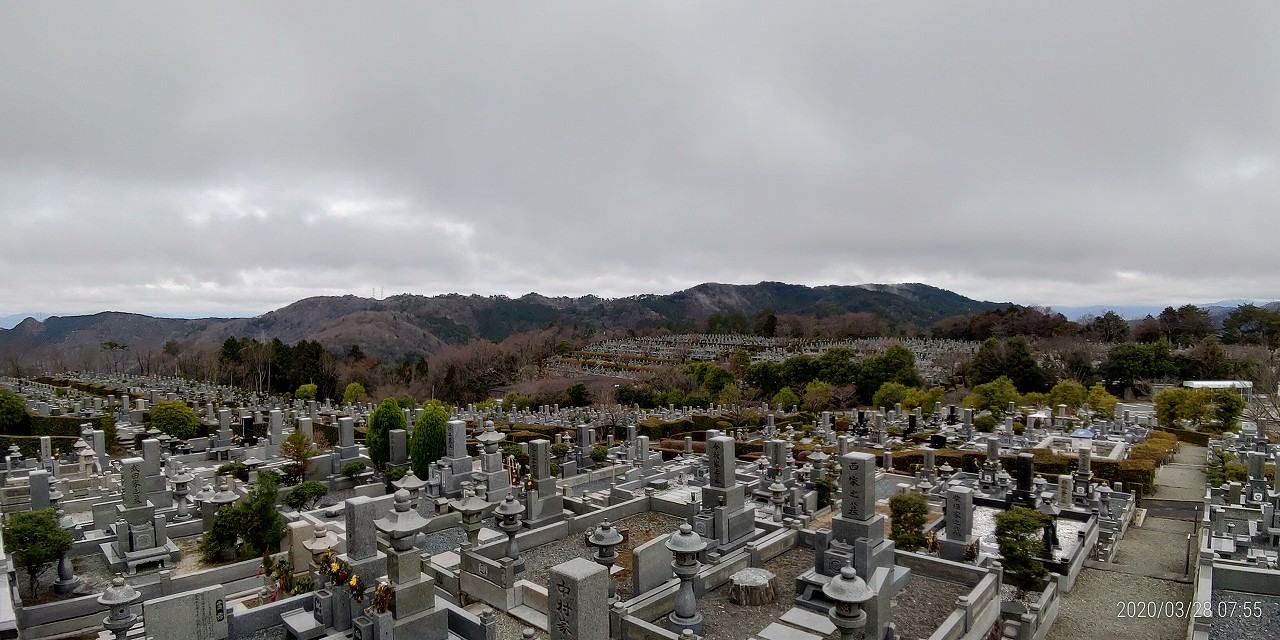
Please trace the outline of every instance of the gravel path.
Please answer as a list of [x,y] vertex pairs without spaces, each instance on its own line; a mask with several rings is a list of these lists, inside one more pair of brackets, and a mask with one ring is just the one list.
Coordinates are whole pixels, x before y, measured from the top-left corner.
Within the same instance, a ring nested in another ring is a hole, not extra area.
[[[1187,636],[1188,617],[1164,617],[1166,602],[1179,603],[1184,610],[1195,594],[1191,584],[1124,573],[1128,569],[1137,572],[1182,575],[1186,566],[1187,534],[1193,532],[1195,523],[1149,516],[1142,527],[1130,527],[1120,545],[1114,564],[1115,570],[1083,569],[1071,593],[1062,595],[1059,616],[1048,636],[1049,640],[1090,640],[1101,637],[1123,637],[1141,640],[1181,640]],[[1203,489],[1204,475],[1194,462],[1203,460],[1206,449],[1183,444],[1174,465],[1164,465],[1157,472],[1157,490],[1153,497],[1180,500],[1198,500]],[[1120,617],[1122,602],[1156,602],[1157,607],[1143,607],[1142,611],[1156,613],[1157,617]],[[1274,634],[1223,636],[1225,637],[1278,637]]]
[[1186,558],[1188,546],[1187,535],[1193,531],[1195,523],[1161,518],[1148,518],[1141,528],[1131,526],[1121,542],[1113,564],[1134,568],[1146,573],[1157,571],[1168,574],[1183,575],[1187,567]]
[[1187,617],[1126,618],[1118,617],[1120,603],[1139,601],[1189,603],[1193,595],[1192,585],[1108,571],[1084,569],[1077,580],[1071,593],[1062,597],[1059,615],[1048,636],[1049,640],[1094,640],[1098,638],[1123,638],[1137,640],[1181,640],[1186,637],[1188,621]]

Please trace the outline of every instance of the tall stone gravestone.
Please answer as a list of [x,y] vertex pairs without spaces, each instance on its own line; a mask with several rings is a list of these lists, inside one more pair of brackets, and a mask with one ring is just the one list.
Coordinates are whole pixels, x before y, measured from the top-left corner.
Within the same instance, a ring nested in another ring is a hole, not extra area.
[[722,554],[739,548],[754,538],[755,508],[745,503],[746,486],[736,480],[736,460],[734,439],[730,436],[716,436],[707,440],[708,485],[702,488],[703,506],[702,511],[694,516],[691,523],[695,531],[708,540],[708,551],[718,549]]
[[884,537],[885,516],[875,513],[875,456],[859,452],[850,452],[839,457],[843,495],[840,514],[832,518],[832,531],[820,529],[815,536],[815,567],[797,577],[797,604],[824,613],[834,604],[821,592],[822,586],[845,565],[851,562],[856,572],[876,593],[875,597],[864,605],[867,618],[865,638],[883,638],[891,626],[891,600],[910,579],[910,570],[894,564],[893,542]]
[[611,578],[603,566],[584,558],[576,558],[551,568],[548,589],[548,601],[547,626],[551,640],[603,640],[610,637],[609,623],[608,582]]
[[[388,566],[387,555],[378,549],[375,526],[374,522],[378,515],[375,500],[364,496],[358,496],[346,500],[345,517],[346,552],[338,557],[349,565],[352,573],[360,576],[371,590],[381,576],[386,575]],[[348,624],[351,618],[359,615],[359,609],[345,612]]]
[[1072,501],[1077,506],[1088,509],[1091,478],[1091,447],[1086,447],[1079,448],[1078,453],[1077,469],[1073,475]]
[[939,554],[943,559],[960,562],[964,560],[966,546],[974,541],[972,534],[972,518],[973,514],[972,489],[962,486],[948,487],[946,494],[947,509],[944,536],[939,542]]
[[558,491],[556,478],[550,474],[550,442],[544,439],[530,441],[528,448],[529,461],[534,488],[527,493],[526,504],[525,526],[531,529],[537,528],[558,522],[564,519],[563,508],[563,498]]
[[147,498],[144,468],[146,462],[140,458],[129,458],[122,461],[122,504],[116,506],[116,522],[112,527],[117,541],[102,543],[100,547],[112,571],[134,573],[143,568],[165,567],[180,555],[176,545],[167,538],[165,516],[156,514],[156,508]]
[[441,491],[444,496],[455,498],[460,497],[462,492],[462,483],[471,479],[473,467],[473,458],[467,454],[466,445],[466,423],[461,420],[449,420],[446,425],[446,453],[437,466]]

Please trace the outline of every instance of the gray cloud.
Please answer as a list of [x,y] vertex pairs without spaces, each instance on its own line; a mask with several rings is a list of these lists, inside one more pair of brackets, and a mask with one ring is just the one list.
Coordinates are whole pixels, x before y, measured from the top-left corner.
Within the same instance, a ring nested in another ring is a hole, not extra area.
[[6,240],[0,256],[0,314],[39,310],[82,312],[110,309],[179,314],[259,313],[312,294],[465,292],[624,295],[671,291],[705,281],[831,283],[922,281],[975,297],[1038,304],[1142,304],[1277,296],[1280,175],[1280,5],[1248,4],[1105,3],[920,5],[896,3],[507,3],[274,3],[5,5],[0,22],[0,219]]

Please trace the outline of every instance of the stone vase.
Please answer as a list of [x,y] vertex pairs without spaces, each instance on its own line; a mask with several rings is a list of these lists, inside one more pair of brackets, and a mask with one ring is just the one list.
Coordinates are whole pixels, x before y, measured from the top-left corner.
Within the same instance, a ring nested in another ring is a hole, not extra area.
[[393,636],[395,620],[393,614],[389,611],[384,612],[373,612],[366,615],[372,620],[373,626],[373,637],[369,640],[393,640]]

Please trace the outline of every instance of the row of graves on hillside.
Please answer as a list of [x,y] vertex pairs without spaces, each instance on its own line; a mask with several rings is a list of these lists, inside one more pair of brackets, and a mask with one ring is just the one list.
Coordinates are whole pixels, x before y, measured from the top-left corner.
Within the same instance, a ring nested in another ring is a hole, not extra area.
[[562,374],[590,374],[629,379],[641,377],[647,367],[666,366],[693,361],[721,361],[742,350],[750,353],[751,362],[781,362],[800,355],[819,357],[831,349],[850,349],[858,359],[879,355],[891,347],[899,344],[912,352],[918,372],[928,384],[939,384],[951,377],[956,362],[970,358],[980,347],[979,342],[936,339],[900,338],[819,339],[774,338],[736,334],[681,334],[683,335],[618,338],[593,343],[574,353],[548,359],[544,367]]
[[[1032,460],[1008,434],[974,434],[971,413],[938,407],[927,426],[919,413],[895,410],[823,415],[804,433],[768,414],[761,428],[684,433],[680,450],[657,446],[635,422],[655,415],[624,407],[522,411],[458,409],[446,426],[446,455],[432,464],[427,479],[408,473],[390,484],[341,475],[343,465],[370,460],[356,433],[372,406],[340,407],[263,397],[226,407],[204,389],[176,386],[149,389],[135,380],[121,396],[104,399],[102,410],[115,413],[124,457],[109,457],[93,430],[80,436],[91,455],[21,457],[4,471],[8,484],[28,486],[27,508],[54,507],[76,542],[59,564],[57,582],[67,598],[27,608],[11,586],[16,620],[28,638],[44,638],[101,626],[101,637],[212,640],[276,633],[291,638],[497,638],[499,626],[526,627],[525,638],[730,638],[911,637],[986,638],[996,629],[1007,638],[1042,637],[1085,557],[1096,555],[1103,523],[1114,520],[1118,539],[1133,512],[1132,496],[1092,482],[1088,460],[1115,451],[1104,444],[1128,437],[1127,423],[1080,450],[1080,468],[1064,484],[1035,479]],[[288,532],[279,550],[268,557],[206,565],[184,561],[195,541],[209,532],[219,508],[247,500],[263,471],[284,468],[279,446],[295,430],[313,436],[321,428],[338,431],[335,448],[311,459],[305,476],[327,484],[334,501],[301,511],[278,505]],[[994,512],[1018,506],[1054,513],[1042,562],[1054,572],[1040,592],[1010,609],[998,549],[989,538]],[[959,447],[985,447],[989,458],[979,474],[951,473],[926,462],[916,479],[892,473],[894,444],[887,426],[910,427],[913,418]],[[941,514],[928,527],[938,541],[937,549],[904,553],[888,538],[884,513],[888,498],[902,490],[924,492]],[[198,408],[212,435],[177,442],[146,430],[142,412],[159,399],[177,399]],[[506,423],[553,426],[554,437],[508,444]],[[391,467],[406,466],[410,428],[390,434]],[[216,471],[233,460],[246,467],[247,481]],[[726,597],[727,614],[698,606],[707,597]],[[527,464],[503,456],[502,445],[517,444]],[[915,595],[940,591],[956,596],[940,599]],[[92,473],[80,470],[79,458],[91,459]],[[603,461],[590,455],[599,446],[608,451]],[[1060,437],[1048,423],[1043,437]],[[738,456],[749,445],[760,454]],[[665,415],[691,416],[671,407]]]
[[1280,622],[1274,614],[1280,610],[1280,483],[1276,482],[1277,447],[1256,423],[1243,421],[1238,431],[1226,433],[1209,442],[1206,464],[1220,473],[1237,464],[1244,464],[1246,477],[1243,481],[1226,476],[1221,484],[1207,483],[1199,514],[1200,526],[1197,533],[1198,571],[1194,601],[1200,605],[1191,608],[1194,640],[1228,637],[1239,632],[1238,624],[1245,619],[1268,624],[1261,636],[1271,637],[1280,632]]

